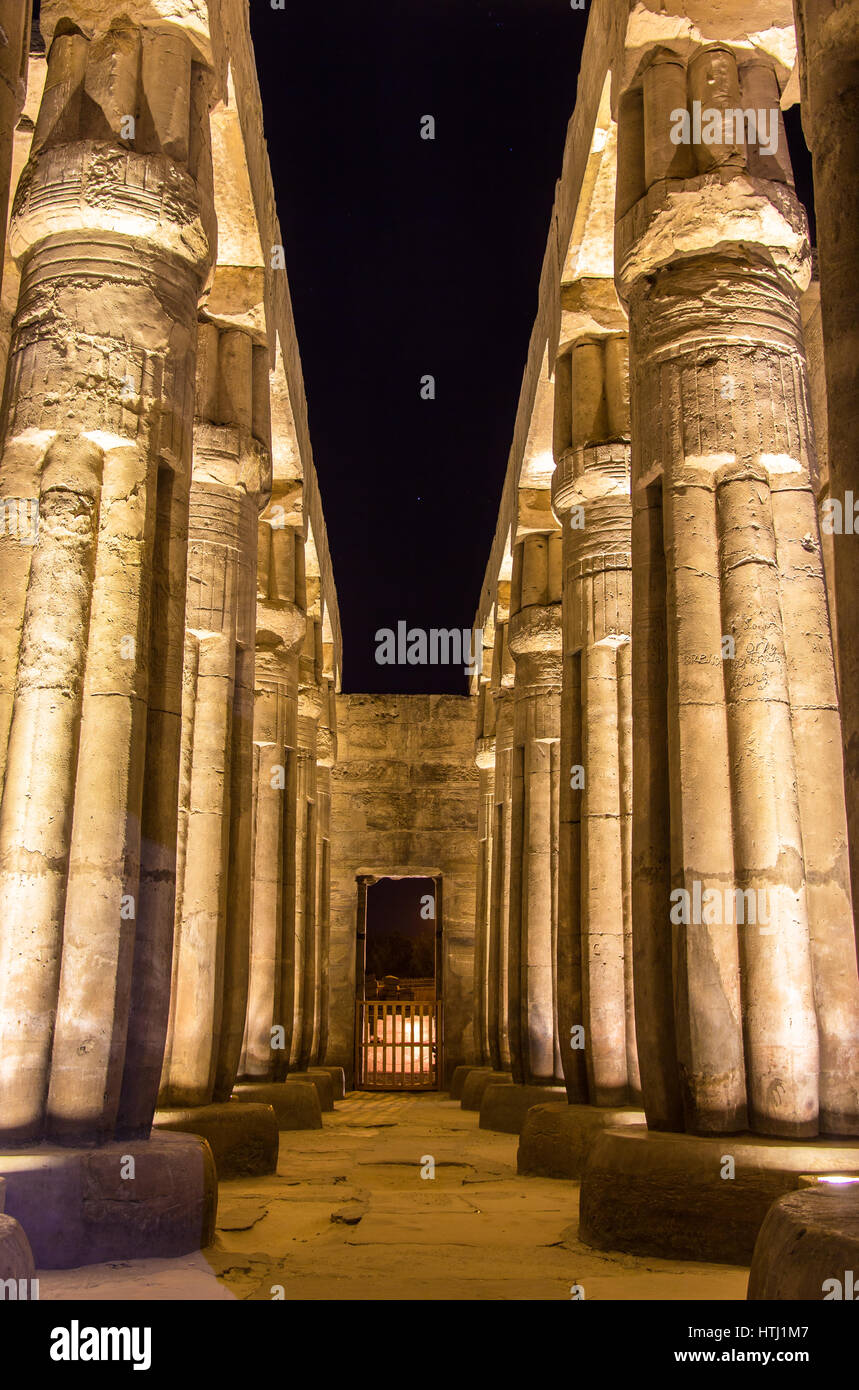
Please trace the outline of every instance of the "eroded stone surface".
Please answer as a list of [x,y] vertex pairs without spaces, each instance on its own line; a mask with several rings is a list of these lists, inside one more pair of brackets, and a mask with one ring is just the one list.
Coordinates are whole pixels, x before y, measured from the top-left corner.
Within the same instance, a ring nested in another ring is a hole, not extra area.
[[549,1099],[565,1101],[566,1097],[563,1088],[553,1087],[494,1085],[490,1082],[481,1098],[479,1124],[481,1129],[488,1129],[510,1134],[520,1134],[532,1105],[546,1103]]
[[754,1135],[706,1137],[653,1132],[633,1126],[601,1132],[590,1147],[581,1184],[581,1237],[596,1247],[695,1260],[716,1260],[744,1265],[751,1262],[756,1240],[772,1202],[801,1186],[801,1174],[853,1171],[859,1166],[859,1146],[849,1140],[800,1144]]
[[[474,624],[480,654],[468,698],[340,694],[342,636],[243,0],[43,0],[45,54],[26,59],[29,6],[0,0],[0,226],[15,188],[0,294],[0,359],[6,378],[0,436],[0,1137],[12,1211],[25,1197],[41,1259],[62,1263],[118,1251],[190,1247],[208,1220],[212,1174],[195,1184],[179,1162],[161,1174],[188,1211],[165,1212],[155,1170],[167,1135],[148,1141],[157,1096],[183,1129],[209,1128],[221,1171],[263,1171],[271,1188],[226,1212],[210,1266],[248,1297],[286,1267],[281,1240],[347,1250],[356,1275],[375,1250],[417,1256],[433,1290],[440,1254],[493,1249],[536,1270],[527,1191],[463,1137],[485,1091],[483,1122],[518,1128],[532,1098],[563,1085],[572,1107],[538,1106],[525,1123],[521,1167],[585,1174],[584,1226],[590,1238],[641,1249],[746,1260],[764,1205],[806,1165],[844,1159],[847,1147],[809,1139],[859,1133],[859,995],[852,900],[859,874],[857,550],[852,527],[821,535],[817,508],[856,495],[856,89],[859,1],[798,3],[733,0],[661,7],[595,4],[554,207],[494,540]],[[431,875],[440,885],[445,1084],[463,1101],[362,1098],[331,1111],[351,1079],[362,893],[381,876]],[[781,110],[798,96],[816,170],[820,281],[813,280],[806,214],[797,198]],[[305,1193],[305,1177],[274,1176],[279,1131],[310,1125],[283,1142],[340,1170]],[[145,1181],[117,1187],[115,1144],[138,1149]],[[642,1102],[652,1133],[597,1133]],[[742,1155],[731,1186],[713,1184],[712,1157]],[[549,1247],[588,1260],[567,1222]],[[695,126],[705,104],[720,118],[711,139]],[[398,1282],[372,1268],[378,1296]]]
[[856,1274],[859,1270],[859,1186],[821,1186],[785,1195],[771,1206],[758,1236],[753,1256],[747,1296],[749,1300],[855,1300],[858,1292]]

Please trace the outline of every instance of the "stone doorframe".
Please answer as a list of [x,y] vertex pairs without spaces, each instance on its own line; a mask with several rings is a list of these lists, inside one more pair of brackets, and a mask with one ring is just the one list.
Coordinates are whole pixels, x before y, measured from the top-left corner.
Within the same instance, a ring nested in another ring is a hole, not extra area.
[[[361,867],[356,872],[356,948],[355,993],[353,1003],[353,1019],[355,1004],[364,996],[367,905],[367,889],[381,879],[427,878],[433,880],[435,897],[435,980],[437,1001],[442,1005],[444,998],[443,906],[443,873],[438,867],[408,866],[395,866],[388,869]],[[444,1038],[443,1007],[438,1012],[438,1075],[443,1077]],[[356,1068],[359,1060],[355,1055],[354,1061]]]

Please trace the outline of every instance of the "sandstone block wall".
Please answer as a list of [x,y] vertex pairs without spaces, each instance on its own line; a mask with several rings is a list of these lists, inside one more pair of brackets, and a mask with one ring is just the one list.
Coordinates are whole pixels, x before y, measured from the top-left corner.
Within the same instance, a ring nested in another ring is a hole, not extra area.
[[478,773],[473,760],[475,704],[471,697],[351,694],[337,696],[338,760],[332,771],[331,855],[330,1032],[326,1062],[343,1066],[352,1078],[354,1058],[357,892],[357,875],[442,875],[443,976],[440,985],[444,1008],[444,1058],[446,1075],[461,1061],[470,1060],[473,1043],[472,973],[477,849]]

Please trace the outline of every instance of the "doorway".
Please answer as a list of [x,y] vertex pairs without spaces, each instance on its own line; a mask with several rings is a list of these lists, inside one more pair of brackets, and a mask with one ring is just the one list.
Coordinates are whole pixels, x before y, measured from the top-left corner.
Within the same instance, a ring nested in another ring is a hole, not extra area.
[[435,1090],[439,1086],[441,1039],[441,875],[359,875],[356,977],[356,1087],[362,1090]]

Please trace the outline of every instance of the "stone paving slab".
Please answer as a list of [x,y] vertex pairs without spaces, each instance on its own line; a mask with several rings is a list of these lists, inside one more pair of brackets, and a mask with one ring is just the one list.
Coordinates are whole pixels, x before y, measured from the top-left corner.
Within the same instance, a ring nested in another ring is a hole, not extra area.
[[[214,1244],[197,1256],[171,1261],[142,1261],[44,1274],[44,1298],[182,1298],[269,1301],[282,1289],[286,1301],[462,1300],[473,1301],[570,1300],[572,1285],[582,1285],[587,1300],[745,1299],[747,1270],[591,1250],[577,1239],[578,1184],[516,1175],[517,1137],[478,1129],[478,1115],[437,1096],[363,1096],[352,1093],[324,1118],[323,1131],[281,1133],[278,1174],[221,1183],[218,1228]],[[429,1154],[435,1159],[436,1177],[421,1178],[421,1161]]]

